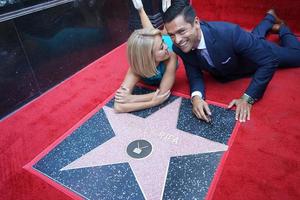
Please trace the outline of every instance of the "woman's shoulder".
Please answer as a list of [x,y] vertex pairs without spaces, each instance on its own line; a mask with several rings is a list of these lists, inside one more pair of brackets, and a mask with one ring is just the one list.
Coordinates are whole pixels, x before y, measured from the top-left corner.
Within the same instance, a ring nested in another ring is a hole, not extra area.
[[171,37],[167,34],[162,34],[162,37],[165,39],[170,39],[171,41]]
[[162,36],[163,40],[167,41],[168,42],[173,43],[171,37],[167,34],[163,34]]
[[162,35],[162,38],[164,42],[168,47],[169,50],[173,50],[172,49],[173,42],[170,36],[168,35]]
[[[163,64],[165,67],[170,66],[176,68],[177,68],[178,64],[178,62],[177,55],[173,52],[170,51],[169,53],[170,55],[169,59],[168,59],[164,61],[163,60]],[[167,65],[170,63],[174,63],[175,64]]]

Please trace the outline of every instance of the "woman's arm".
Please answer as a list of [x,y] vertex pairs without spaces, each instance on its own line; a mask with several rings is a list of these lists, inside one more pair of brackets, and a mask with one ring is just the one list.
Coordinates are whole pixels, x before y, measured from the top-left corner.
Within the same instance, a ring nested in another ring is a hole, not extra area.
[[144,109],[153,107],[158,105],[165,101],[169,97],[170,93],[170,91],[162,95],[159,95],[159,90],[155,90],[157,91],[150,94],[152,94],[152,98],[150,101],[142,102],[124,103],[126,104],[120,103],[116,103],[115,101],[114,108],[117,113],[118,112],[130,112]]
[[166,69],[162,79],[159,87],[160,91],[159,95],[160,94],[163,94],[171,90],[172,87],[175,81],[176,70],[177,64],[177,57],[175,53],[173,52],[169,52],[170,54],[170,60],[169,58],[166,62],[165,60],[166,68]]
[[117,102],[122,103],[123,103],[144,102],[149,101],[152,99],[154,92],[152,93],[140,95],[132,95],[133,88],[140,79],[140,77],[132,72],[131,68],[129,68],[123,82],[120,87],[117,91],[115,98],[116,98]]
[[[159,91],[158,95],[164,95],[170,91],[175,81],[176,70],[177,66],[177,57],[175,53],[174,52],[170,52],[170,57],[169,59],[165,61],[166,69],[162,79],[159,87]],[[121,87],[126,88],[127,88],[128,94],[130,97],[128,103],[145,102],[151,101],[154,97],[155,92],[150,93],[141,95],[132,95],[132,90],[134,86],[138,81],[140,79],[133,81],[133,78],[129,78],[131,76],[135,76],[131,70],[129,70],[127,76],[128,76],[123,83]]]
[[164,102],[168,98],[170,94],[170,90],[174,84],[175,78],[176,68],[177,62],[177,58],[176,53],[170,52],[170,58],[165,62],[166,66],[166,70],[164,74],[160,85],[160,89],[154,92],[148,94],[140,95],[132,95],[132,91],[137,82],[140,80],[140,77],[136,75],[129,69],[123,82],[120,88],[117,92],[115,98],[114,108],[116,112],[129,112],[148,108],[156,106]]
[[142,8],[139,10],[138,11],[142,25],[143,28],[154,28],[151,22],[144,9],[145,8]]
[[139,110],[152,107],[157,105],[166,100],[171,92],[165,92],[164,94],[160,95],[158,94],[159,90],[156,91],[148,94],[140,95],[132,95],[132,91],[137,82],[140,80],[140,77],[134,74],[131,69],[129,69],[122,84],[118,90],[117,91],[115,97],[114,108],[116,112],[129,112],[137,110]]
[[167,100],[170,95],[170,90],[172,87],[175,81],[176,70],[177,64],[177,57],[175,53],[171,52],[170,53],[170,57],[171,58],[166,61],[165,60],[166,68],[166,69],[162,79],[160,85],[159,89],[155,92],[144,95],[131,95],[133,96],[137,99],[140,97],[144,96],[144,102],[136,102],[124,104],[120,104],[115,107],[116,111],[121,112],[129,112],[148,108],[156,106],[162,103]]
[[134,5],[134,6],[137,10],[139,14],[139,15],[142,25],[143,28],[154,28],[152,24],[143,7],[143,4],[141,0],[132,0],[132,2]]

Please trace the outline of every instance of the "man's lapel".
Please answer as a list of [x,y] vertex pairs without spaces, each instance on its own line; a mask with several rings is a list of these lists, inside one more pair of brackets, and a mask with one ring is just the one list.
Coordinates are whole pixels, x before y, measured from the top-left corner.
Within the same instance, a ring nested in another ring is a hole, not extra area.
[[221,45],[223,45],[219,42],[220,40],[217,33],[207,22],[203,22],[203,20],[200,24],[200,27],[203,33],[205,40],[206,47],[210,57],[213,63],[216,68],[219,68],[219,64],[220,66],[222,56],[221,51],[223,49]]

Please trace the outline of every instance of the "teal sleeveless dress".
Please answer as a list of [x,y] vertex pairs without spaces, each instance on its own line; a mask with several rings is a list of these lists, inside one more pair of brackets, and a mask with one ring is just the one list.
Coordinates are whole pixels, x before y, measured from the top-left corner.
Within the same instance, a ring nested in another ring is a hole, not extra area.
[[[162,80],[164,74],[166,69],[166,64],[165,66],[164,62],[160,62],[157,67],[157,74],[151,77],[147,78],[142,77],[142,81],[150,85],[159,85],[161,80]],[[172,48],[173,43],[169,35],[162,35],[162,38],[164,42],[167,46],[168,47],[168,51],[173,51]],[[177,62],[177,68],[178,66],[178,60]]]

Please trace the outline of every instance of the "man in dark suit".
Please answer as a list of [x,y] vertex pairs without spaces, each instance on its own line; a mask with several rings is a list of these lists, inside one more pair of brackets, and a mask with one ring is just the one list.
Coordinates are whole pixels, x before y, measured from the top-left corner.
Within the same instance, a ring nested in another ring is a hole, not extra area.
[[[232,101],[227,107],[236,106],[236,120],[243,122],[250,119],[250,113],[252,105],[263,96],[265,90],[277,67],[281,66],[288,67],[295,66],[300,66],[300,43],[296,37],[283,22],[276,15],[274,10],[269,10],[266,16],[256,28],[250,33],[243,30],[235,24],[224,22],[208,22],[200,21],[196,15],[194,10],[191,6],[178,3],[171,5],[164,14],[164,20],[165,26],[174,43],[173,49],[183,60],[189,81],[194,114],[200,119],[209,122],[211,113],[208,105],[205,101],[205,89],[203,79],[203,70],[207,71],[218,80],[223,81],[228,81],[247,76],[253,75],[253,79],[241,97]],[[270,30],[279,34],[282,47],[265,40],[265,36]]]

